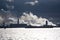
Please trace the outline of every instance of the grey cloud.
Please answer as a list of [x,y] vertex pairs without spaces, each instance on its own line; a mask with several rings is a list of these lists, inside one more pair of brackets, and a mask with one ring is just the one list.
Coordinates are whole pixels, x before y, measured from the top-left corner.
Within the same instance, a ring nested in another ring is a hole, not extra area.
[[29,2],[25,2],[25,4],[28,4],[33,6],[37,4],[39,1],[37,0]]

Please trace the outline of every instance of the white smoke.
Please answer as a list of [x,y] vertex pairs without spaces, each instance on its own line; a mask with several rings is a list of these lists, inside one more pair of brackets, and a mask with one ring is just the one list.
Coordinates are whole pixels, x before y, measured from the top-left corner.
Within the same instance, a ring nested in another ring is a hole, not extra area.
[[6,0],[6,5],[7,9],[10,9],[8,10],[13,9],[14,9],[14,4],[13,6],[14,0]]
[[[19,23],[21,24],[25,24],[35,26],[42,26],[46,24],[46,21],[48,21],[48,25],[56,26],[57,25],[53,23],[48,20],[48,19],[36,16],[37,15],[33,15],[33,13],[29,12],[31,13],[28,13],[24,12],[23,14],[19,19]],[[17,18],[15,17],[11,17],[11,16],[6,19],[8,21],[6,22],[12,24],[10,23],[15,24],[17,23]],[[5,19],[1,17],[0,18],[0,22],[1,24],[4,20],[5,22]]]
[[14,2],[14,0],[5,0],[8,2]]
[[17,18],[11,17],[7,18],[11,21],[8,23],[12,24],[16,24],[17,22]]
[[48,20],[48,19],[36,16],[37,15],[34,15],[30,12],[29,14],[24,12],[22,16],[20,18],[20,23],[23,23],[28,25],[37,26],[42,26],[46,24],[46,21],[48,21],[48,25],[50,25],[57,26]]
[[4,19],[0,16],[0,23],[1,25]]
[[[0,13],[0,23],[6,22],[4,23],[9,24],[15,22],[11,19],[13,18],[13,20],[15,16],[11,14],[13,13],[9,10],[7,11],[6,11],[3,9],[1,9],[2,13]],[[16,20],[16,19],[15,18],[15,20]]]
[[27,4],[28,4],[33,6],[37,4],[38,2],[38,0],[34,0],[36,1],[26,2],[24,3]]
[[11,5],[6,4],[7,9],[14,9],[14,7],[15,6]]

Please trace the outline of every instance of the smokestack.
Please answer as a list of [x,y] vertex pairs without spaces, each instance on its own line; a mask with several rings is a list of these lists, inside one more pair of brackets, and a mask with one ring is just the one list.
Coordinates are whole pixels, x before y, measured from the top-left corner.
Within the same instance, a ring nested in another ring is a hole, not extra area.
[[46,27],[48,25],[48,21],[46,21]]
[[18,17],[17,24],[19,24],[19,19]]

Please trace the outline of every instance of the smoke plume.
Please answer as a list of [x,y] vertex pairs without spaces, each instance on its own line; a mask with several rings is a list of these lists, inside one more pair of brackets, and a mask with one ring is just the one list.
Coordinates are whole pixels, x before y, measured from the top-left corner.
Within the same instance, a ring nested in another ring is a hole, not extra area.
[[37,4],[38,2],[38,0],[34,0],[36,1],[26,2],[24,3],[32,6],[33,6]]
[[46,21],[48,21],[48,25],[50,25],[57,26],[48,20],[48,19],[36,16],[37,15],[34,15],[30,12],[29,14],[24,12],[22,16],[20,18],[20,23],[22,23],[34,26],[42,26],[46,24]]
[[[34,16],[32,12],[28,13],[24,12],[22,16],[20,16],[19,21],[20,24],[25,24],[35,26],[42,26],[46,24],[46,21],[48,21],[48,25],[56,26],[57,25],[53,23],[48,20],[48,19],[36,16],[35,14]],[[9,16],[11,17],[7,17],[6,21],[7,19],[7,23],[11,23],[16,24],[17,23],[17,19],[19,18],[15,17],[12,16],[13,17]],[[0,22],[1,23],[3,19],[4,22],[5,19],[1,17],[0,18],[1,21]]]

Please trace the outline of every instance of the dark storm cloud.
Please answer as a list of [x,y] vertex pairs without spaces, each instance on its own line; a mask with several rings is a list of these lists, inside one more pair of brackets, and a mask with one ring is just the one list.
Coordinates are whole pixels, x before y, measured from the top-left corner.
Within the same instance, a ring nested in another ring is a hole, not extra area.
[[[19,11],[20,12],[26,11],[30,11],[39,16],[46,17],[47,18],[51,17],[54,18],[54,21],[59,22],[60,22],[59,19],[60,21],[60,0],[37,0],[40,2],[38,4],[34,6],[27,5],[23,4],[28,1],[33,1],[31,0],[21,0],[23,1],[19,0],[15,0],[15,9]],[[52,21],[53,21],[53,20],[52,19]]]
[[0,0],[0,9],[5,8],[4,5],[5,7],[4,1],[5,0]]
[[[37,0],[40,2],[38,4],[33,6],[29,5],[26,5],[23,3],[33,1],[35,0],[15,0],[14,3],[14,12],[19,14],[23,14],[21,13],[25,11],[31,12],[30,11],[37,15],[38,16],[46,17],[47,18],[51,17],[58,21],[59,19],[60,21],[60,1],[58,0]],[[7,10],[5,3],[5,1],[4,0],[0,0],[0,9],[4,8],[2,9]]]
[[[26,0],[21,0],[23,1],[19,0],[15,0],[15,3],[16,9],[20,10],[21,9],[23,10],[21,11],[25,10],[34,10],[32,11],[36,10],[41,11],[45,12],[43,11],[48,12],[46,11],[50,12],[54,12],[58,11],[59,12],[60,5],[59,7],[60,3],[58,0],[39,0],[39,5],[37,5],[33,6],[33,7],[29,5],[25,5],[24,3],[28,1]],[[34,9],[32,9],[32,8],[33,8]]]

